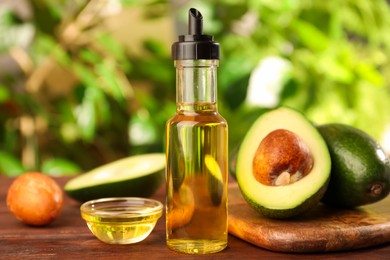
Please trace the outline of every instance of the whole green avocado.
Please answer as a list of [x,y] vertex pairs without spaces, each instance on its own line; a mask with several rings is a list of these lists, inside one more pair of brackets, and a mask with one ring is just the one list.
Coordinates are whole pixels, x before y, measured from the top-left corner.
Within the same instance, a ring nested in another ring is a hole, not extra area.
[[363,131],[351,126],[342,124],[325,124],[317,127],[328,147],[332,162],[331,175],[327,190],[322,200],[323,203],[331,206],[347,208],[351,208],[373,203],[383,199],[389,194],[390,188],[390,162],[382,148],[372,137]]

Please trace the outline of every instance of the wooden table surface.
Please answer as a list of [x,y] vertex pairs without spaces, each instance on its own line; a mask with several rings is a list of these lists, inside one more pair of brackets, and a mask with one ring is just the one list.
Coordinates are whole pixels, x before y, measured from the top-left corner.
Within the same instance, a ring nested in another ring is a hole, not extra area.
[[[173,258],[177,259],[186,258],[193,258],[197,256],[190,256],[170,251],[165,244],[165,217],[160,218],[152,234],[140,243],[129,245],[108,245],[96,239],[88,229],[79,212],[79,203],[65,196],[64,208],[59,218],[47,227],[32,227],[25,225],[14,218],[6,207],[6,193],[13,179],[0,176],[0,259],[86,259],[158,259]],[[342,258],[355,259],[390,259],[390,244],[383,245],[371,248],[346,252],[338,252],[319,254],[288,254],[269,251],[252,245],[229,234],[228,246],[223,252],[203,256],[208,259],[223,259],[227,258],[236,259],[334,259]],[[152,198],[165,202],[165,191],[163,185]],[[57,178],[57,182],[62,186],[69,179],[65,178]]]

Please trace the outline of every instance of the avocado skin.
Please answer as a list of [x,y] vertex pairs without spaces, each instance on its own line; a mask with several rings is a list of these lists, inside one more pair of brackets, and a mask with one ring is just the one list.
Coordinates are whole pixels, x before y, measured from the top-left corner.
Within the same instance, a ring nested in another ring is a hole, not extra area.
[[266,208],[253,201],[243,193],[242,193],[244,197],[253,208],[264,216],[269,218],[276,219],[290,219],[301,215],[309,211],[318,205],[318,204],[323,197],[326,192],[328,186],[329,178],[320,189],[308,199],[301,204],[297,207],[289,209],[282,210]]
[[115,182],[108,182],[103,184],[90,186],[73,190],[69,189],[65,189],[65,192],[72,198],[76,200],[81,202],[85,202],[90,200],[108,197],[149,197],[155,193],[157,189],[161,186],[164,181],[165,169],[151,174],[132,179],[128,179]]
[[241,145],[237,145],[232,151],[229,157],[229,172],[233,179],[237,181],[236,170],[236,166],[238,153],[240,146]]
[[[327,191],[322,199],[322,203],[336,207],[351,208],[373,203],[383,199],[389,194],[390,188],[390,163],[382,149],[374,139],[366,133],[354,127],[342,124],[328,124],[317,127],[320,133],[323,137],[328,147],[332,162],[331,175]],[[380,194],[374,195],[369,191],[374,184],[383,186]]]

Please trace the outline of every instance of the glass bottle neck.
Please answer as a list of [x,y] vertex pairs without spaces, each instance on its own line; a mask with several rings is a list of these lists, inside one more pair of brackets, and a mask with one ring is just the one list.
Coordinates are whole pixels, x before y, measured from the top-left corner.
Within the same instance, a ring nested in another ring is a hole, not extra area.
[[216,89],[218,60],[175,60],[176,74],[176,102],[178,111],[182,111],[184,110],[189,111],[200,110],[217,111],[217,104]]

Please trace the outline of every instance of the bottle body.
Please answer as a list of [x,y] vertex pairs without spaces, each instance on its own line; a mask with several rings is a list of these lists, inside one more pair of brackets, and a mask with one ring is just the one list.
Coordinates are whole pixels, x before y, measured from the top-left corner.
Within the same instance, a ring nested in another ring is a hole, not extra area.
[[216,113],[210,113],[201,111],[188,114],[177,115],[167,122],[167,133],[168,137],[167,152],[168,163],[167,168],[167,212],[166,216],[167,226],[167,244],[172,250],[188,253],[197,254],[218,252],[225,248],[227,243],[227,125],[225,120]]
[[[218,114],[213,87],[215,82],[208,72],[202,71],[207,67],[200,67],[183,73],[182,68],[178,68],[178,99],[176,115],[169,120],[166,125],[166,154],[167,158],[166,183],[167,200],[166,205],[166,237],[168,247],[173,250],[191,254],[201,254],[218,252],[224,249],[227,245],[228,232],[227,227],[227,216],[228,212],[227,195],[228,163],[228,127],[225,119]],[[186,79],[189,74],[191,79],[198,79],[190,83]],[[189,93],[195,90],[204,94]]]

